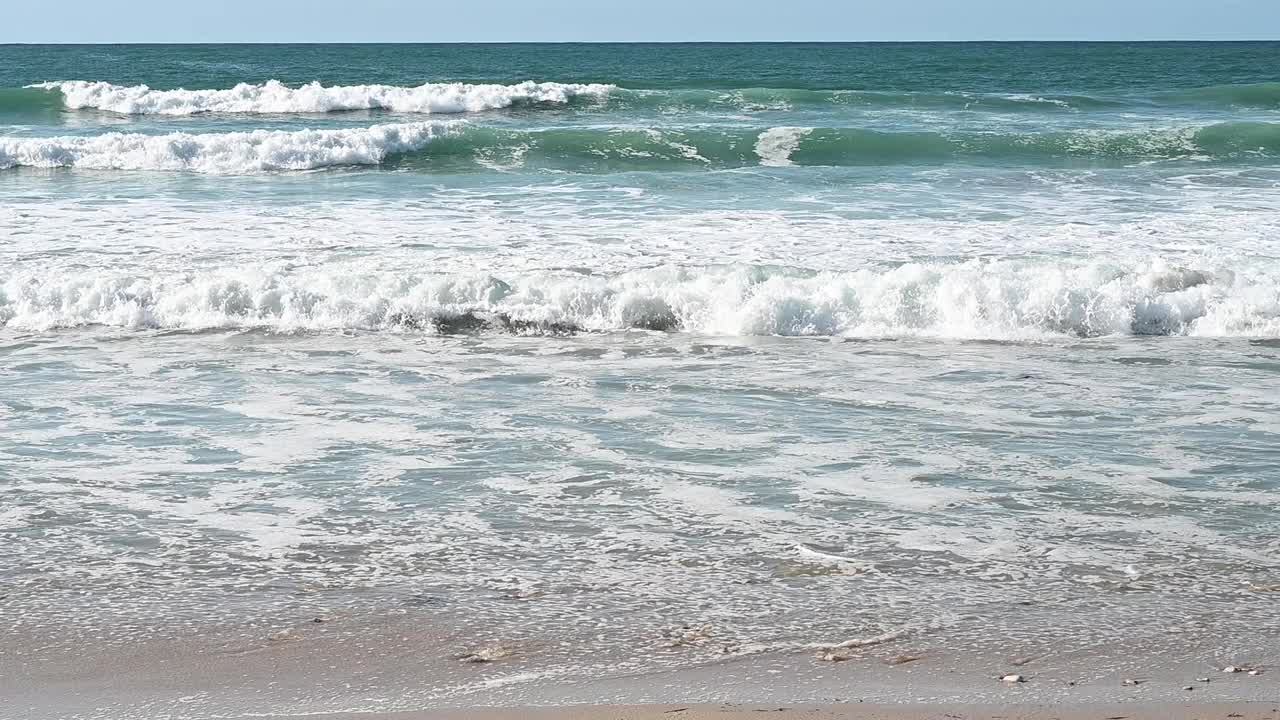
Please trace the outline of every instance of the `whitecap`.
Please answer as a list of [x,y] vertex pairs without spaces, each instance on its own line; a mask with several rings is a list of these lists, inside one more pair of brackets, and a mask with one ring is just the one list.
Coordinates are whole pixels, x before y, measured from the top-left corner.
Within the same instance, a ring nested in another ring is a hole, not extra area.
[[98,109],[126,115],[188,115],[204,113],[278,114],[313,113],[360,110],[385,110],[403,113],[469,113],[506,108],[521,104],[546,104],[563,105],[578,97],[605,98],[614,86],[599,84],[574,84],[529,81],[508,85],[495,84],[429,83],[412,87],[379,84],[344,86],[324,86],[316,82],[292,88],[274,79],[262,84],[241,83],[230,89],[189,90],[156,90],[146,85],[124,86],[104,82],[66,81],[40,83],[29,87],[61,91],[66,107],[73,109]]

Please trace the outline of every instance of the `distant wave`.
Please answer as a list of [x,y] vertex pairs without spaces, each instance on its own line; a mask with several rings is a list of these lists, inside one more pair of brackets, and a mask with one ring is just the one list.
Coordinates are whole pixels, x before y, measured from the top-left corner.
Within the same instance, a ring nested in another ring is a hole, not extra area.
[[959,90],[905,91],[862,89],[825,89],[750,87],[733,89],[708,89],[696,88],[649,90],[618,88],[610,98],[625,105],[700,108],[729,108],[748,111],[788,110],[801,107],[829,105],[872,108],[894,108],[951,111],[964,110],[1007,113],[1047,112],[1051,113],[1196,106],[1208,109],[1250,108],[1255,109],[1280,109],[1280,81],[1139,92],[1022,92],[980,92]]
[[376,125],[369,128],[188,134],[111,133],[95,136],[21,137],[0,138],[0,169],[18,167],[183,171],[216,174],[237,174],[393,163],[426,172],[488,169],[549,168],[583,172],[629,170],[803,165],[814,166],[925,164],[968,162],[1049,165],[1068,163],[1126,164],[1155,161],[1245,161],[1280,156],[1280,123],[1238,122],[1199,126],[1124,130],[1096,129],[1050,132],[890,132],[855,128],[712,128],[668,129],[615,127],[520,130],[479,126],[458,120]]
[[785,111],[805,107],[833,106],[1016,113],[1037,112],[1070,112],[1167,106],[1198,106],[1208,108],[1280,109],[1280,82],[1238,84],[1138,93],[1002,93],[959,91],[904,91],[857,89],[820,89],[773,87],[638,89],[598,83],[523,82],[507,84],[428,83],[416,86],[381,85],[324,86],[317,82],[291,87],[274,80],[259,84],[243,83],[227,89],[154,89],[146,85],[126,86],[94,81],[74,80],[33,84],[23,89],[0,90],[0,111],[44,108],[52,97],[68,109],[97,109],[125,115],[189,115],[206,113],[285,114],[372,110],[406,113],[468,113],[524,106],[559,107],[585,101],[605,109],[730,110],[742,112]]
[[857,128],[790,127],[743,128],[739,127],[670,129],[617,127],[607,128],[552,128],[544,130],[516,130],[470,125],[415,154],[397,160],[410,166],[463,168],[478,163],[487,167],[529,168],[550,167],[564,170],[599,171],[690,168],[731,168],[758,165],[781,166],[835,166],[968,163],[1049,165],[1078,164],[1120,165],[1164,161],[1247,161],[1280,157],[1280,123],[1234,122],[1195,126],[1118,129],[1088,129],[1038,132],[886,131]]
[[0,99],[0,107],[42,104],[56,90],[68,110],[95,109],[128,115],[188,115],[210,113],[271,114],[318,113],[363,110],[381,110],[405,113],[464,113],[534,105],[563,106],[578,101],[605,103],[605,108],[730,109],[747,112],[791,109],[802,106],[900,107],[1017,112],[1074,110],[1121,105],[1120,101],[1083,95],[1042,95],[953,92],[903,92],[860,90],[822,90],[783,88],[702,89],[698,88],[655,90],[621,88],[610,84],[589,83],[525,82],[510,84],[429,83],[418,86],[368,85],[324,86],[316,82],[292,88],[274,80],[261,84],[241,83],[230,89],[192,90],[157,90],[146,85],[124,86],[104,82],[75,80],[38,83],[25,86],[30,95]]
[[814,105],[988,111],[1007,113],[1082,111],[1169,106],[1197,106],[1209,109],[1251,108],[1256,109],[1280,109],[1280,82],[1263,82],[1153,91],[1055,92],[979,92],[964,90],[907,91],[864,89],[821,89],[774,87],[748,87],[733,89],[698,89],[636,90],[618,89],[614,99],[658,105],[685,105],[691,107],[729,107],[746,110],[782,110]]
[[240,328],[282,331],[508,332],[538,334],[640,330],[722,335],[890,337],[909,336],[1008,340],[1126,335],[1280,336],[1280,276],[1249,267],[1245,273],[1217,267],[1179,267],[1156,262],[1133,264],[1066,258],[1059,260],[923,263],[869,267],[852,272],[813,272],[756,266],[662,267],[611,275],[519,271],[502,277],[405,271],[374,273],[339,267],[277,272],[248,268],[224,268],[176,274],[122,274],[98,270],[15,272],[0,277],[0,326],[36,330],[99,325],[133,329],[183,329]]
[[525,82],[510,85],[447,83],[429,83],[414,87],[384,85],[324,86],[315,82],[294,89],[274,80],[263,84],[240,84],[230,89],[200,90],[155,90],[145,85],[123,86],[103,82],[71,81],[41,83],[28,88],[59,91],[67,109],[97,109],[127,115],[188,115],[208,113],[275,114],[316,113],[361,110],[384,110],[403,113],[448,114],[479,112],[521,105],[563,105],[578,97],[603,98],[614,88],[608,85]]
[[645,90],[620,88],[611,95],[610,100],[623,107],[651,106],[666,109],[728,109],[746,112],[784,111],[807,107],[835,106],[857,108],[895,108],[934,110],[965,110],[1013,113],[1032,112],[1058,112],[1122,106],[1124,101],[1084,95],[953,92],[931,92],[852,90],[825,90],[757,87],[734,89],[691,89]]
[[1219,85],[1186,90],[1162,93],[1155,98],[1167,102],[1247,108],[1270,109],[1280,109],[1280,82]]
[[237,174],[289,170],[310,170],[327,167],[381,164],[389,155],[416,150],[449,131],[450,123],[422,122],[418,123],[376,125],[368,128],[288,131],[265,131],[197,134],[179,133],[152,135],[136,133],[110,133],[96,136],[22,137],[0,137],[0,170],[16,167],[178,171],[212,174]]

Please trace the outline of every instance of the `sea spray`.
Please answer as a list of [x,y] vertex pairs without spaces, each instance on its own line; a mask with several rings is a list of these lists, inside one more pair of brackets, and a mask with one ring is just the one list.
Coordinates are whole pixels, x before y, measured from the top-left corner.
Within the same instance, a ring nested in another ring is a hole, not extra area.
[[454,332],[499,331],[540,334],[650,330],[718,335],[889,337],[900,336],[1012,340],[1117,335],[1280,336],[1280,273],[1254,275],[1246,282],[1227,269],[1086,262],[970,262],[916,263],[846,272],[806,272],[748,266],[655,268],[610,275],[585,275],[574,273],[435,274],[426,269],[373,273],[332,266],[303,271],[217,270],[165,275],[122,274],[87,271],[55,275],[32,273],[11,274],[0,286],[0,325],[30,330],[97,325],[130,328],[257,328],[281,331],[381,330]]
[[101,170],[148,170],[181,171],[210,174],[235,174],[289,170],[308,170],[336,166],[379,165],[389,155],[417,150],[454,127],[449,123],[423,122],[375,125],[368,128],[283,131],[277,130],[219,133],[172,133],[157,135],[138,133],[109,133],[92,136],[67,136],[44,138],[0,138],[0,167],[75,168]]
[[577,97],[602,98],[607,96],[613,86],[597,84],[571,84],[529,81],[507,85],[494,84],[428,83],[413,88],[378,84],[326,87],[317,82],[293,88],[274,80],[260,85],[241,83],[230,89],[214,90],[157,90],[146,85],[122,86],[103,82],[71,81],[41,83],[29,87],[61,92],[66,107],[73,109],[98,109],[126,115],[156,114],[177,116],[211,113],[264,114],[318,113],[359,110],[385,110],[403,113],[442,114],[472,113],[523,105],[551,104],[563,105]]

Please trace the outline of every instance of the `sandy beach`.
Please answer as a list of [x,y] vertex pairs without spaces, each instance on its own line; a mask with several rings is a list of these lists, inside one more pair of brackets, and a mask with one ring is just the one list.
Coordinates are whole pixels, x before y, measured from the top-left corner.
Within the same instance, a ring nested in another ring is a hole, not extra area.
[[646,641],[644,651],[667,664],[641,665],[633,658],[582,657],[557,650],[551,637],[477,646],[461,617],[451,622],[443,608],[432,617],[325,616],[324,622],[237,624],[142,640],[134,633],[64,625],[57,630],[0,631],[0,718],[30,720],[103,717],[191,720],[247,718],[333,718],[337,720],[603,720],[785,718],[872,720],[963,719],[1162,720],[1228,718],[1280,718],[1280,686],[1273,644],[1261,637],[1255,645],[1211,646],[1188,642],[1180,652],[1123,643],[1090,652],[988,655],[950,645],[944,637],[902,637],[845,649],[840,662],[826,659],[837,651],[781,650],[728,658],[699,647],[656,648]]
[[[971,706],[855,705],[750,706],[730,705],[591,706],[487,709],[449,709],[417,713],[324,715],[307,717],[337,720],[724,720],[759,720],[766,717],[775,720],[1037,720],[1209,720],[1217,717],[1238,720],[1266,720],[1280,717],[1279,701],[1274,703],[1196,704],[1130,704],[1055,706],[1024,706],[978,705]],[[272,716],[272,720],[284,720],[290,716]]]

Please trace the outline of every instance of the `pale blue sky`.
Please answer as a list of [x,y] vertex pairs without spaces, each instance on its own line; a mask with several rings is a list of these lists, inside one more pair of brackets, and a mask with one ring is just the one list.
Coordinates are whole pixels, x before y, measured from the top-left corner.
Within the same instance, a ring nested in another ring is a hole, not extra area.
[[407,41],[430,42],[468,41],[895,40],[1047,39],[1280,39],[1280,0],[436,0],[56,0],[16,0],[5,7],[0,42],[244,42]]

